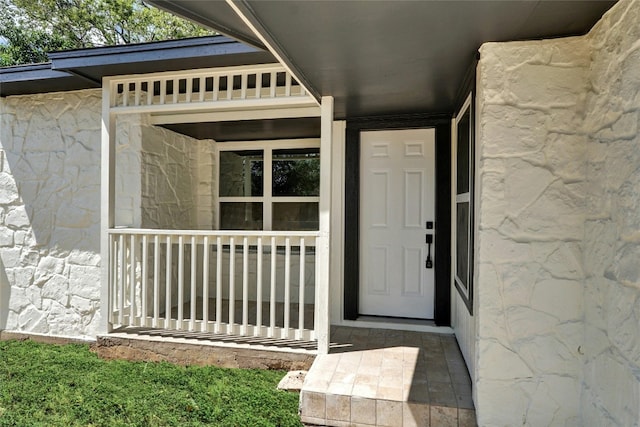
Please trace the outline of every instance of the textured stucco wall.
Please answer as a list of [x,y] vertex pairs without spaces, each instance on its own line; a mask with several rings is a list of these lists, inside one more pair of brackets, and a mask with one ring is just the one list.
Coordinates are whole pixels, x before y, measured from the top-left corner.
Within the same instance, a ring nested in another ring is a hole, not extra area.
[[141,154],[142,170],[142,198],[141,203],[143,228],[177,229],[212,229],[214,212],[213,199],[215,152],[215,142],[211,140],[198,140],[143,122]]
[[0,98],[0,260],[0,329],[65,336],[94,337],[99,325],[100,273],[99,240],[101,91],[90,90],[76,92]]
[[[95,337],[100,321],[100,174],[101,90],[73,92],[0,98],[0,329],[63,336]],[[116,119],[116,225],[134,227],[211,228],[213,218],[212,193],[215,155],[213,141],[198,141],[148,124],[148,117],[141,115],[123,115]]]
[[483,44],[478,72],[477,116],[478,120],[477,153],[479,157],[477,245],[477,346],[474,394],[480,426],[515,425],[638,425],[640,421],[640,230],[640,137],[638,131],[640,94],[640,1],[620,1],[587,36],[543,41]]
[[590,89],[588,93],[584,130],[588,136],[586,174],[586,215],[584,247],[585,285],[584,305],[585,313],[584,373],[581,410],[585,425],[640,426],[640,1],[622,1],[608,13],[588,36],[593,58],[590,69]]
[[115,141],[116,149],[115,188],[115,225],[139,228],[142,222],[141,203],[142,182],[141,178],[142,168],[141,156],[142,144],[142,123],[146,116],[137,114],[116,115],[116,136]]
[[588,89],[589,53],[587,43],[581,38],[546,41],[487,44],[482,46],[478,74],[477,113],[478,124],[477,153],[479,157],[477,234],[478,254],[476,270],[477,325],[478,345],[476,355],[475,397],[479,424],[485,426],[520,425],[579,425],[579,394],[581,379],[580,347],[583,343],[583,278],[581,242],[584,234],[585,138],[581,131],[585,105],[585,94]]
[[213,186],[215,182],[215,142],[211,140],[198,140],[150,124],[148,115],[135,114],[117,115],[116,124],[116,225],[139,228],[172,229],[212,229],[215,210],[213,199]]

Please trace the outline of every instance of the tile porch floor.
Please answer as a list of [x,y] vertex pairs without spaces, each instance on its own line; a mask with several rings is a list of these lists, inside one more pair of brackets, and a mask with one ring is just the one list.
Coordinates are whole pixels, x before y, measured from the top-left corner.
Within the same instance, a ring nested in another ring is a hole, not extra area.
[[340,327],[332,327],[331,335],[332,347],[330,354],[317,357],[306,378],[300,397],[300,410],[303,423],[314,425],[341,426],[429,426],[433,427],[448,426],[466,427],[476,425],[469,375],[456,341],[453,335],[379,329]]

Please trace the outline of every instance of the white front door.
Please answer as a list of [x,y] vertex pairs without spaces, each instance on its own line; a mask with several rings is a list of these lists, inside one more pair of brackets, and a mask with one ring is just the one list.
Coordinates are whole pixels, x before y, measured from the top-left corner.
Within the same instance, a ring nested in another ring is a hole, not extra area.
[[[360,269],[359,314],[364,315],[432,319],[434,311],[434,268],[427,268],[428,248],[425,235],[434,233],[433,229],[426,229],[426,221],[434,221],[435,182],[435,129],[417,129],[413,130],[369,131],[361,133],[360,212]],[[434,244],[430,245],[431,262],[434,267]]]

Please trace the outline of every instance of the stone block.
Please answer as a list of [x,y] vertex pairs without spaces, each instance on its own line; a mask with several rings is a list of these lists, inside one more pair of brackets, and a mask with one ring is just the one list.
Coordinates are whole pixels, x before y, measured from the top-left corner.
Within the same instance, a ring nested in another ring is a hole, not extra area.
[[0,205],[10,204],[16,202],[19,198],[18,189],[17,189],[15,181],[13,177],[7,173],[0,173]]
[[20,266],[20,261],[21,249],[19,248],[14,247],[10,248],[0,248],[0,258],[2,259],[2,263],[5,268],[11,268]]
[[97,267],[87,266],[69,265],[69,294],[96,301],[100,300],[100,294],[101,270]]
[[2,226],[1,228],[0,226],[0,247],[12,247],[14,244],[14,231],[6,227]]
[[38,333],[48,333],[48,325],[44,313],[32,306],[30,306],[20,313],[18,317],[18,323],[21,330]]
[[70,295],[69,306],[81,315],[86,315],[95,312],[96,308],[97,302],[84,298],[74,295]]
[[535,310],[552,315],[562,321],[577,320],[581,319],[583,311],[582,289],[583,289],[581,281],[554,279],[538,281],[534,286],[531,299],[531,307]]
[[68,303],[68,280],[66,277],[59,275],[52,275],[42,286],[42,298],[51,299],[59,303],[65,307]]

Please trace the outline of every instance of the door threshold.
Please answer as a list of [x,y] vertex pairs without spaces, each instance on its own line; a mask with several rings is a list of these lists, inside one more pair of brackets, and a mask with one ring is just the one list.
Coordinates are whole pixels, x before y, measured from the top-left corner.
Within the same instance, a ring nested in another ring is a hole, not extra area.
[[379,316],[368,316],[360,316],[355,320],[344,320],[338,325],[355,327],[413,331],[420,332],[428,332],[444,334],[454,334],[453,328],[446,326],[437,326],[433,320],[428,320],[404,318],[387,317]]

